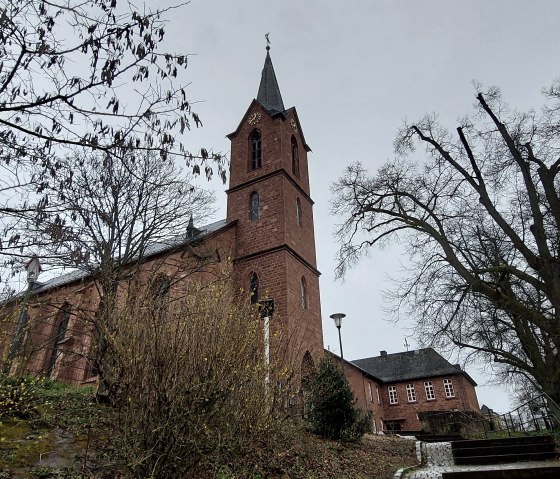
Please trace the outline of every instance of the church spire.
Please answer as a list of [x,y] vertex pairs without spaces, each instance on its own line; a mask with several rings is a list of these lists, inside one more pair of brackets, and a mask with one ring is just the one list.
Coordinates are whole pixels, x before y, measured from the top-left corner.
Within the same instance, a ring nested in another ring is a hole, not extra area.
[[280,91],[277,81],[269,52],[270,46],[266,46],[267,53],[264,66],[262,72],[260,84],[257,97],[258,102],[269,111],[283,112],[285,110]]

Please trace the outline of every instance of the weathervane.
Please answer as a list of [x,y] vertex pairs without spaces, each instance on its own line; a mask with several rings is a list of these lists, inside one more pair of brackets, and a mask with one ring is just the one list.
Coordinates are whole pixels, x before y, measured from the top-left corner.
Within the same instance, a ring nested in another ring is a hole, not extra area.
[[268,32],[265,36],[267,43],[266,49],[269,50],[270,48],[270,46],[269,46],[271,43],[269,39],[270,32]]
[[404,345],[405,346],[407,351],[409,350],[409,344],[407,339],[405,336]]

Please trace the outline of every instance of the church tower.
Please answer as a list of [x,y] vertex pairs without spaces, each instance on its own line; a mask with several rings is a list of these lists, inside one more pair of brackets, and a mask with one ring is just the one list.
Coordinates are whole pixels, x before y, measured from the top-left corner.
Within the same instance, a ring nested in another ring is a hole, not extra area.
[[305,140],[295,107],[285,109],[267,45],[267,52],[257,97],[250,105],[236,130],[227,136],[231,141],[231,166],[227,205],[227,222],[236,222],[235,233],[234,275],[238,284],[244,285],[245,291],[252,291],[252,302],[268,298],[274,300],[274,312],[270,321],[273,358],[292,366],[295,373],[305,375],[307,370],[322,357],[323,348],[319,285],[319,272],[316,267],[316,260],[313,217],[313,202],[310,196],[307,153],[311,151]]

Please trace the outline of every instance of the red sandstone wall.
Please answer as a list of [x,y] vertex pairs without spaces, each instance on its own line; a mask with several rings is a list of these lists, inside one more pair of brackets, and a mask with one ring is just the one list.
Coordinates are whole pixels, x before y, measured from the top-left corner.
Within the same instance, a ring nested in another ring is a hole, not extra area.
[[[228,193],[228,221],[237,221],[234,266],[236,282],[249,290],[249,279],[252,272],[258,273],[260,298],[267,296],[275,301],[276,310],[271,326],[284,344],[277,344],[277,359],[283,360],[297,371],[306,350],[310,352],[315,363],[322,357],[323,349],[320,304],[319,281],[316,263],[312,202],[309,196],[309,184],[307,166],[307,155],[299,124],[293,111],[286,119],[281,115],[272,117],[255,101],[249,109],[236,132],[232,134],[230,186]],[[260,130],[262,141],[262,167],[255,170],[250,170],[249,139],[255,127]],[[299,177],[292,173],[291,135],[296,138],[298,144],[299,168]],[[260,201],[258,221],[251,221],[249,214],[250,208],[250,195],[257,191]],[[301,277],[307,281],[307,308],[302,307],[301,294]],[[302,225],[298,225],[296,213],[296,199],[300,200],[302,212]],[[256,113],[261,116],[255,126],[248,123],[246,119]]]
[[[230,189],[248,181],[261,177],[277,170],[284,169],[309,195],[309,182],[307,160],[307,153],[304,146],[301,130],[295,112],[291,111],[287,118],[277,114],[273,119],[259,103],[253,102],[242,120],[238,129],[228,137],[232,140],[230,181],[229,183]],[[249,137],[254,129],[260,129],[262,136],[262,168],[252,171],[249,162]],[[300,173],[299,178],[291,172],[291,138],[292,134],[297,138],[300,163]],[[255,125],[250,125],[246,119],[254,113],[260,114],[260,119]],[[291,125],[293,119],[296,123],[298,131],[296,133]]]
[[[32,297],[29,304],[29,313],[28,332],[25,339],[25,359],[16,361],[19,368],[29,374],[38,375],[46,375],[53,353],[53,349],[61,317],[60,308],[67,302],[72,308],[67,331],[59,345],[58,353],[50,377],[69,383],[78,385],[91,378],[92,366],[86,357],[91,351],[93,346],[92,341],[93,323],[99,304],[99,295],[94,284],[89,281],[81,281],[42,294],[37,297]],[[172,287],[169,295],[171,300],[178,299],[185,294],[190,281],[207,281],[220,270],[232,268],[228,262],[232,255],[234,239],[234,228],[227,228],[196,247],[190,246],[181,251],[159,257],[151,258],[133,278],[143,284],[156,273],[163,273],[172,277]],[[9,333],[6,339],[4,352],[9,347],[17,318],[17,313],[13,318],[13,325],[8,325]],[[126,297],[127,287],[126,281],[118,288],[122,298]],[[194,261],[193,251],[207,259]],[[14,305],[15,310],[19,312],[19,305]]]

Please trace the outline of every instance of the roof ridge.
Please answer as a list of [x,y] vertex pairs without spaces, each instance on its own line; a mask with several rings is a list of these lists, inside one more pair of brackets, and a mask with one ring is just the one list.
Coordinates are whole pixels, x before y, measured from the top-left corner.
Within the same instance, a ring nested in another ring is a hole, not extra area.
[[[147,258],[156,254],[162,253],[176,247],[183,245],[200,238],[221,228],[227,224],[227,219],[225,218],[205,225],[200,228],[196,228],[198,233],[189,237],[184,233],[176,235],[164,240],[155,241],[147,246],[144,257]],[[78,280],[82,280],[90,276],[92,272],[77,268],[66,273],[59,275],[39,284],[33,290],[34,293],[42,293],[50,289],[68,284]]]

